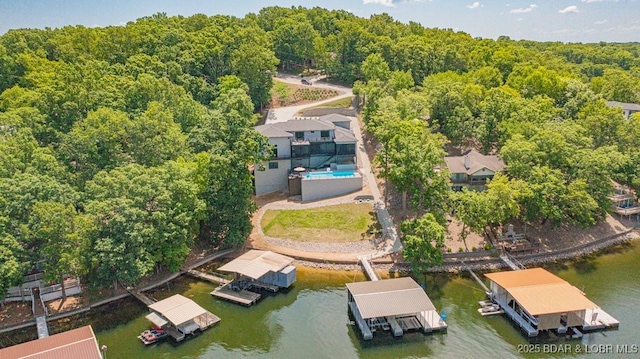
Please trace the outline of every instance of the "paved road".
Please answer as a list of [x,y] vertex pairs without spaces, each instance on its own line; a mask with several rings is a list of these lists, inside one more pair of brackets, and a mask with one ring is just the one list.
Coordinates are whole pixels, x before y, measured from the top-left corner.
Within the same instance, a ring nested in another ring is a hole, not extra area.
[[[323,82],[314,82],[313,83],[312,87],[319,88],[332,89],[338,91],[339,95],[331,98],[316,102],[297,106],[282,107],[270,110],[265,123],[267,124],[279,122],[285,122],[293,118],[299,111],[327,103],[344,98],[352,97],[353,95],[352,89],[346,87],[328,84]],[[290,77],[278,78],[276,81],[300,85],[300,77]]]

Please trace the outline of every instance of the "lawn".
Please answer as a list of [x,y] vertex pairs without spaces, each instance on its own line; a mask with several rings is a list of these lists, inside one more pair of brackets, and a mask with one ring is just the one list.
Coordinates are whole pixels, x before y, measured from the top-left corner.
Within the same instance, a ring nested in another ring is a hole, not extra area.
[[379,225],[372,204],[368,203],[358,204],[353,203],[302,210],[267,210],[264,214],[260,225],[267,236],[272,237],[312,242],[329,242],[338,243],[372,239],[375,233],[379,231]]

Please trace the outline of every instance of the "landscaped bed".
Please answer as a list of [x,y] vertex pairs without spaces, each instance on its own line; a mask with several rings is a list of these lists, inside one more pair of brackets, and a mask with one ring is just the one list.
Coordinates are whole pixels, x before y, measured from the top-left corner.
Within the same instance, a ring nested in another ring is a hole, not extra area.
[[380,229],[371,203],[356,204],[354,203],[299,210],[267,210],[264,214],[260,224],[266,236],[272,237],[314,242],[326,242],[339,243],[372,239]]

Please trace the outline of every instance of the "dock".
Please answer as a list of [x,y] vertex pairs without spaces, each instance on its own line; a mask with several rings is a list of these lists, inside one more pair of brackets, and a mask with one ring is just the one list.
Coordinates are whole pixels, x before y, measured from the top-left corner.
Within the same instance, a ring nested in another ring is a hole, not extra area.
[[225,285],[229,283],[230,281],[225,278],[211,274],[192,269],[185,272],[188,274],[196,278],[211,282],[211,283]]
[[369,257],[363,256],[359,256],[358,259],[362,265],[362,266],[366,273],[368,278],[372,281],[376,281],[380,280],[380,279],[371,262]]
[[144,304],[148,306],[152,304],[156,303],[156,300],[140,292],[133,288],[128,287],[130,288],[126,288],[127,292],[128,292]]
[[259,281],[251,281],[249,285],[251,288],[259,290],[263,290],[268,291],[273,293],[277,293],[280,289],[280,287],[266,283]]
[[490,290],[484,283],[475,273],[464,261],[461,261],[462,264],[465,268],[479,284],[484,290],[487,295],[489,296],[491,292]]
[[244,289],[238,290],[233,290],[227,285],[215,289],[215,290],[210,293],[213,296],[233,302],[246,306],[250,306],[256,303],[261,297],[261,295]]
[[38,335],[38,339],[49,337],[49,332],[47,324],[46,317],[44,316],[40,316],[36,318],[36,324]]
[[586,322],[583,326],[583,331],[591,331],[609,329],[614,329],[619,327],[619,321],[606,312],[600,308],[596,308],[593,312],[593,316],[595,316],[595,320],[590,322]]
[[526,269],[527,268],[523,265],[512,256],[509,254],[505,252],[504,254],[500,256],[500,259],[511,269],[515,271],[522,269]]

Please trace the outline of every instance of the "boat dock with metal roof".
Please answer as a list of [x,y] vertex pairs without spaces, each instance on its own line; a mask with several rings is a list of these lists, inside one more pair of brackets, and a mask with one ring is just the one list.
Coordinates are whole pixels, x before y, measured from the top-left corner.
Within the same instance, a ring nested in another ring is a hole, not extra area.
[[166,330],[176,341],[181,341],[188,335],[193,333],[198,330],[202,331],[219,322],[220,318],[200,306],[192,300],[178,294],[152,304],[148,306],[152,312],[145,317],[159,328]]
[[248,306],[255,304],[261,297],[260,291],[266,291],[274,293],[278,292],[281,288],[289,288],[296,280],[296,268],[291,265],[293,258],[269,251],[251,250],[217,269],[219,272],[228,272],[233,273],[233,280],[215,289],[211,294],[216,297],[243,305]]
[[398,337],[409,331],[420,331],[427,333],[435,331],[446,330],[447,325],[437,312],[433,304],[423,289],[410,277],[398,278],[346,284],[348,293],[348,305],[352,315],[365,340],[371,340],[376,331],[391,331],[394,336]]
[[541,268],[535,268],[515,271],[507,271],[484,274],[490,281],[490,299],[500,305],[501,309],[530,337],[535,337],[543,331],[551,331],[555,334],[561,335],[571,331],[580,336],[582,331],[588,331],[619,327],[619,322],[588,299],[583,292],[561,278]]

